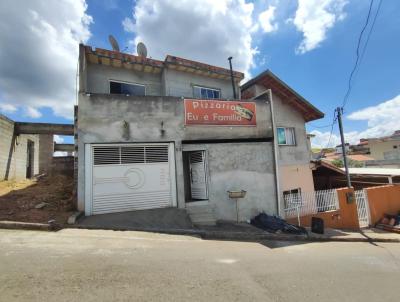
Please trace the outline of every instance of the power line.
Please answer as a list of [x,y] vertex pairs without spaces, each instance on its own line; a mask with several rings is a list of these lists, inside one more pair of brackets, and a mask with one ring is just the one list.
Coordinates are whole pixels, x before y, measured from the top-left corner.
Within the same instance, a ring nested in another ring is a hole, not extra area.
[[[371,36],[377,19],[378,14],[379,14],[382,2],[382,0],[380,0],[378,6],[378,7],[374,16],[374,18],[372,24],[368,33],[367,37],[363,50],[361,54],[359,65],[360,65],[364,57],[365,51],[366,53],[367,46],[369,42]],[[356,76],[358,72],[359,71],[357,71]]]
[[364,25],[360,33],[358,40],[356,52],[356,61],[350,74],[349,80],[348,83],[348,87],[343,101],[342,108],[345,107],[346,104],[351,91],[353,78],[355,72],[358,66],[358,65],[360,58],[360,47],[362,39],[363,34],[369,23],[372,8],[374,1],[375,0],[371,0],[370,3],[368,13],[365,24]]

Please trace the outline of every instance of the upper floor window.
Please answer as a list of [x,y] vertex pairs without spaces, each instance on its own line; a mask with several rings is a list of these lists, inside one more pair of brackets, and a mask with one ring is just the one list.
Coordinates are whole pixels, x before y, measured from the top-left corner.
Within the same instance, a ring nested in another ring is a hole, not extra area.
[[126,83],[122,82],[110,81],[110,94],[121,94],[139,96],[143,96],[147,93],[145,93],[145,85]]
[[193,95],[195,98],[204,99],[220,99],[220,90],[216,89],[209,88],[205,87],[198,86],[194,86],[193,89]]
[[294,128],[290,127],[278,127],[277,130],[278,144],[281,145],[295,145],[296,143],[295,136],[295,132]]

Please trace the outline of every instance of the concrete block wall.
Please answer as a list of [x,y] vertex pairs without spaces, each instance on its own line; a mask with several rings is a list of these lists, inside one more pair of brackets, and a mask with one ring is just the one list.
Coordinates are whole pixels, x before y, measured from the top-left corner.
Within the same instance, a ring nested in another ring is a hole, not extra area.
[[0,115],[0,180],[20,180],[26,178],[27,150],[28,139],[34,142],[34,175],[39,173],[39,135],[14,135],[14,122],[4,116]]
[[54,149],[54,142],[53,135],[51,134],[40,134],[39,137],[39,172],[40,174],[47,173],[50,171],[52,164]]

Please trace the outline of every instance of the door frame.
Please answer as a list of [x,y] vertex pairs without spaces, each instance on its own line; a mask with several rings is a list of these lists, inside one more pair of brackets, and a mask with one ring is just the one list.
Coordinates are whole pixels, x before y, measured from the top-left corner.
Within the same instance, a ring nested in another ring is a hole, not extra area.
[[[186,160],[183,161],[184,176],[185,180],[185,204],[208,204],[210,199],[210,185],[209,162],[208,164],[209,157],[207,148],[203,147],[191,146],[186,146],[182,149],[182,153],[187,153],[181,157],[186,157]],[[204,157],[205,165],[205,176],[207,195],[207,199],[201,200],[191,200],[191,190],[190,167],[190,163],[188,153],[196,151],[203,151],[205,155]],[[190,196],[190,198],[187,197]]]
[[89,216],[92,215],[93,209],[93,147],[104,146],[120,146],[143,145],[168,145],[168,154],[169,172],[171,195],[171,207],[177,207],[177,196],[176,175],[175,152],[175,146],[174,142],[160,142],[158,143],[99,143],[85,144],[84,153],[84,161],[85,178],[84,176],[85,197],[84,206],[85,216]]

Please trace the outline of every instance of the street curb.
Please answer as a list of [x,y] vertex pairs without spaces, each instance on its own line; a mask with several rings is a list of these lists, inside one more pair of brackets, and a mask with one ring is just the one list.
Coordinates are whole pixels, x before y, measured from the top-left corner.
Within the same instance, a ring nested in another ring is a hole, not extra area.
[[80,229],[126,231],[149,232],[176,235],[181,235],[196,236],[206,240],[242,241],[257,242],[266,240],[285,241],[323,242],[379,242],[400,243],[400,239],[386,238],[375,238],[375,239],[367,237],[363,238],[317,237],[302,235],[279,234],[267,233],[227,232],[229,231],[212,231],[201,229],[169,229],[147,228],[112,227],[112,228],[99,227],[91,225],[67,225],[66,228],[73,228]]
[[196,236],[205,240],[245,241],[248,242],[258,242],[267,240],[280,241],[292,241],[315,242],[346,242],[393,243],[400,243],[400,239],[388,238],[372,238],[368,237],[362,238],[318,237],[299,235],[265,233],[230,232],[228,231],[213,231],[201,229],[169,229],[126,227],[101,227],[90,225],[60,225],[53,223],[48,224],[38,223],[33,223],[10,221],[0,221],[0,229],[16,229],[29,230],[52,231],[57,231],[64,228],[69,229],[105,230],[122,231],[129,231],[146,232],[176,235]]
[[18,229],[29,230],[50,231],[56,231],[60,229],[62,227],[58,225],[53,223],[44,224],[46,223],[31,223],[27,222],[9,221],[0,221],[0,228],[5,229]]

